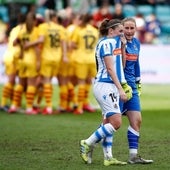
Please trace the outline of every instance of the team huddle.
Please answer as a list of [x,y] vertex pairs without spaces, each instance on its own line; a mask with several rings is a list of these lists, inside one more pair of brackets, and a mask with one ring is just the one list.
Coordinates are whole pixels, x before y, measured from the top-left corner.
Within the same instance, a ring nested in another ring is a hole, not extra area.
[[[6,70],[6,74],[10,80],[4,85],[1,103],[1,108],[7,110],[6,107],[10,103],[7,101],[11,100],[10,107],[8,110],[9,113],[17,112],[21,105],[22,95],[25,94],[26,102],[25,114],[36,114],[41,113],[46,115],[55,113],[54,112],[53,106],[57,105],[56,103],[52,103],[52,96],[53,92],[52,83],[52,78],[56,78],[58,80],[59,92],[59,105],[56,109],[55,112],[72,112],[75,114],[82,114],[84,111],[95,112],[95,110],[90,104],[88,98],[91,87],[91,83],[96,74],[96,69],[94,53],[94,49],[99,37],[97,29],[90,24],[91,18],[89,15],[85,14],[73,16],[72,23],[67,28],[63,27],[55,11],[49,10],[46,13],[45,21],[37,24],[35,13],[29,12],[25,18],[20,16],[19,24],[11,30],[9,37],[8,49],[4,57],[4,62]],[[42,96],[45,100],[45,107],[41,111],[39,107]],[[18,78],[18,83],[15,82],[16,75]]]

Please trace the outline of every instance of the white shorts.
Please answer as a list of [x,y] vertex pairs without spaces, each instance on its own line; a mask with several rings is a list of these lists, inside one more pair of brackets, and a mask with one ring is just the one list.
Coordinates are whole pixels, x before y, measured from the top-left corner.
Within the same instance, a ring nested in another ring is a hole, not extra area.
[[97,101],[101,108],[103,117],[104,119],[116,113],[122,113],[120,112],[119,101],[119,93],[115,85],[110,83],[96,82],[94,82],[93,87],[93,93]]

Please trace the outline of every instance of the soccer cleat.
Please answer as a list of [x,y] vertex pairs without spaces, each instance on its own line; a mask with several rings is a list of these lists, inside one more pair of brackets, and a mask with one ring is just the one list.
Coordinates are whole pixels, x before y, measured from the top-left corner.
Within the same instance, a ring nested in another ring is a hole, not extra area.
[[89,150],[88,154],[87,155],[88,159],[87,163],[90,164],[92,163],[92,158],[93,152],[95,145],[92,145]]
[[42,112],[43,115],[51,115],[53,113],[52,109],[44,108]]
[[6,105],[4,106],[0,106],[0,110],[6,112],[8,112],[9,108],[10,107]]
[[104,166],[117,165],[125,165],[128,163],[126,162],[120,161],[115,158],[111,158],[109,159],[105,159],[104,162]]
[[135,156],[129,159],[128,162],[130,164],[148,164],[153,163],[153,160],[147,160],[142,158],[138,155],[136,156]]
[[77,109],[73,111],[73,114],[78,115],[79,115],[83,114],[83,110]]
[[42,112],[41,111],[40,107],[38,106],[33,106],[33,110],[37,112],[38,113]]
[[96,109],[94,109],[91,105],[87,104],[85,105],[83,105],[83,110],[88,112],[92,113],[96,111]]
[[67,110],[61,107],[57,108],[58,109],[54,112],[57,114],[62,113],[67,113]]
[[25,114],[26,113],[28,115],[35,115],[39,113],[35,110],[33,109],[30,110],[31,109],[26,110]]
[[17,108],[12,106],[12,108],[11,106],[8,110],[8,113],[16,113],[17,112]]
[[90,147],[89,149],[89,147],[85,142],[85,140],[81,140],[80,143],[80,155],[82,159],[85,163],[88,163],[88,155]]

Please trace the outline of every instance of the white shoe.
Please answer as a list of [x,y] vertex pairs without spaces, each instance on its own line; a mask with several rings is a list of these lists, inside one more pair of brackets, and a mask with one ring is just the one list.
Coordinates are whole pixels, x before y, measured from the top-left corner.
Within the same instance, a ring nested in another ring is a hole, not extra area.
[[128,163],[133,164],[148,164],[153,163],[153,160],[148,160],[144,159],[138,155],[137,155],[133,157],[128,160]]

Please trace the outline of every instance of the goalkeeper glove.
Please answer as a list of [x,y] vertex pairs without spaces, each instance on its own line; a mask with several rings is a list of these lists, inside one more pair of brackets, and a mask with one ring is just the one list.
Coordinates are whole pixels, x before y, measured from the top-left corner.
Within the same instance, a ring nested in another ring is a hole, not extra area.
[[136,82],[137,92],[138,90],[138,95],[141,96],[141,83],[140,82]]
[[122,87],[126,94],[129,101],[132,97],[132,88],[126,83],[122,83],[122,85],[121,83]]

